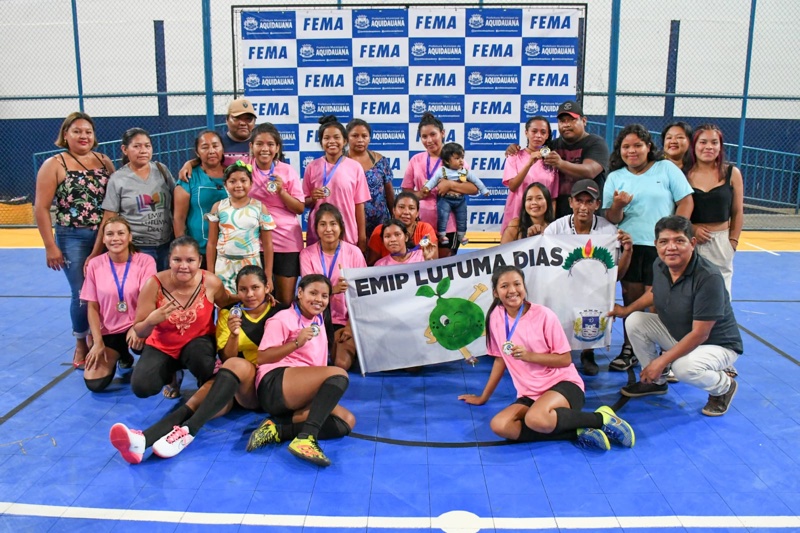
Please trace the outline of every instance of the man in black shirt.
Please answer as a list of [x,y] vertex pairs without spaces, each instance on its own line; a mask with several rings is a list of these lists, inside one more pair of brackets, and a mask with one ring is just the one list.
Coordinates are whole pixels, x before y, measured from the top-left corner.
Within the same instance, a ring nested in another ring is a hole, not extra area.
[[[640,381],[622,388],[620,393],[628,397],[664,394],[668,391],[664,370],[671,364],[676,377],[681,381],[709,392],[708,402],[701,412],[708,416],[720,416],[726,413],[737,390],[737,382],[723,370],[732,365],[744,349],[724,281],[718,268],[695,252],[695,241],[689,220],[680,216],[670,216],[660,219],[655,228],[657,253],[659,257],[654,264],[654,277],[652,290],[626,307],[616,305],[610,316],[627,317],[626,329],[634,350],[642,365]],[[654,304],[656,309],[656,314],[641,312]],[[658,346],[664,352],[658,356]]]

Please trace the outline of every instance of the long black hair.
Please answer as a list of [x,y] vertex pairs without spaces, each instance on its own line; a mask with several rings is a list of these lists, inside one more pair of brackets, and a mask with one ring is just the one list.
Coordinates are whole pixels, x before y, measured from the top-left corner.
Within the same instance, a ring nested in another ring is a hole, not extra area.
[[278,129],[271,123],[265,122],[255,127],[251,134],[250,147],[252,153],[252,148],[253,142],[258,135],[266,134],[272,137],[278,148],[275,160],[282,162],[285,161],[283,150],[283,143],[281,135]]
[[522,197],[522,203],[519,216],[519,225],[517,239],[521,239],[527,237],[529,228],[535,224],[526,208],[526,199],[528,192],[535,187],[541,191],[543,195],[547,205],[544,217],[545,222],[549,224],[555,219],[551,195],[549,189],[540,182],[533,182],[525,190]]
[[663,153],[657,150],[650,133],[642,124],[629,124],[623,128],[614,141],[613,151],[610,156],[609,171],[614,171],[626,167],[621,155],[621,145],[627,135],[634,134],[650,148],[647,155],[647,161],[656,161],[664,159]]
[[[527,287],[525,284],[525,277],[523,271],[518,267],[511,265],[504,265],[495,269],[492,275],[491,281],[492,287],[492,294],[495,294],[499,278],[503,275],[510,272],[515,272],[519,274],[525,287],[526,299],[528,294]],[[486,344],[488,349],[491,341],[491,337],[490,318],[492,313],[497,306],[502,304],[498,297],[494,295],[494,298],[486,313],[485,322]],[[520,312],[522,312],[524,305],[523,301],[523,307],[521,307]]]

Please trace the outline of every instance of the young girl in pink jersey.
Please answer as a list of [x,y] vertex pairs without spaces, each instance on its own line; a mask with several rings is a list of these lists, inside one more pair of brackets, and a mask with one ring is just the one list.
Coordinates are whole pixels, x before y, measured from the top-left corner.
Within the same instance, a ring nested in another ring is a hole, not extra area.
[[317,212],[315,227],[319,241],[300,252],[300,262],[302,275],[321,274],[327,277],[333,286],[329,305],[331,326],[328,340],[331,347],[331,359],[335,365],[346,370],[350,369],[356,357],[356,349],[345,300],[345,293],[347,289],[347,281],[341,274],[342,268],[362,268],[367,266],[363,254],[356,246],[344,241],[344,225],[341,213],[333,204],[322,204]]
[[338,403],[349,385],[347,373],[339,367],[327,366],[328,346],[322,314],[328,304],[331,291],[331,282],[322,274],[311,274],[301,278],[295,300],[291,308],[278,313],[267,321],[258,354],[259,365],[256,377],[256,387],[260,405],[270,416],[251,434],[246,450],[251,451],[271,443],[290,442],[289,450],[293,455],[320,466],[329,466],[331,463],[316,441],[343,437],[350,433],[355,424],[355,417]]
[[460,395],[459,399],[473,405],[482,405],[491,397],[507,366],[519,398],[491,419],[491,429],[500,437],[519,442],[577,439],[582,446],[610,449],[609,439],[629,448],[634,445],[635,435],[629,424],[617,416],[610,407],[602,406],[594,412],[581,412],[585,399],[583,382],[571,361],[569,342],[555,313],[546,307],[527,302],[523,271],[513,266],[504,266],[493,271],[492,282],[494,300],[486,315],[487,353],[495,358],[491,373],[481,396],[470,394]]
[[295,286],[300,273],[299,253],[303,248],[302,230],[298,218],[304,211],[304,196],[299,176],[292,166],[283,161],[282,142],[280,134],[274,125],[266,122],[257,126],[253,131],[250,146],[252,157],[248,160],[253,166],[253,185],[249,193],[250,197],[260,200],[270,213],[276,225],[272,232],[273,270],[275,285],[274,293],[278,301],[287,303],[292,300]]
[[117,360],[121,369],[131,369],[134,360],[128,349],[140,354],[145,340],[137,336],[132,328],[134,322],[139,294],[147,279],[156,274],[155,260],[146,254],[138,253],[133,243],[129,224],[124,218],[117,216],[106,220],[101,229],[102,238],[108,252],[90,260],[87,265],[84,282],[80,295],[81,299],[88,304],[88,319],[94,342],[87,355],[84,377],[87,388],[96,393],[107,388],[114,378]]
[[413,242],[403,222],[397,219],[391,219],[382,226],[382,237],[385,248],[391,253],[375,262],[374,266],[383,266],[392,265],[400,263],[414,263],[435,259],[436,245],[429,239],[422,238],[419,245],[414,246]]
[[333,115],[323,116],[319,121],[321,125],[318,131],[319,142],[325,152],[323,156],[310,163],[306,169],[303,181],[303,190],[305,197],[305,206],[311,209],[308,220],[307,235],[307,246],[315,243],[318,239],[316,234],[314,221],[317,209],[324,203],[330,203],[336,206],[342,214],[345,225],[346,241],[356,245],[362,252],[366,252],[367,237],[366,232],[366,217],[364,203],[371,199],[366,176],[361,165],[356,161],[343,155],[347,140],[346,128]]

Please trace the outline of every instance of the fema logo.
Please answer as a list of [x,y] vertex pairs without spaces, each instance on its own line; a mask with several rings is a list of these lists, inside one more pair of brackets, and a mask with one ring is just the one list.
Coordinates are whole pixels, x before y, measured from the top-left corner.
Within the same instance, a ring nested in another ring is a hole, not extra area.
[[370,18],[363,14],[361,14],[355,18],[354,24],[357,29],[364,30],[370,27]]
[[424,43],[418,42],[412,46],[411,51],[412,55],[416,57],[421,57],[426,55],[427,49]]
[[417,113],[421,114],[427,111],[427,107],[424,101],[422,100],[415,100],[412,104],[411,109],[413,113]]
[[260,85],[260,79],[258,75],[254,73],[250,73],[247,77],[245,81],[246,86],[250,88],[258,88]]
[[259,28],[258,27],[258,22],[255,17],[247,17],[244,21],[243,25],[246,31],[254,31]]
[[467,134],[467,138],[471,141],[473,142],[477,142],[481,140],[483,136],[481,130],[477,127],[472,127]]
[[366,72],[360,72],[356,75],[355,82],[356,84],[361,87],[369,86],[371,80],[370,75]]
[[315,159],[313,156],[307,156],[303,159],[302,164],[302,166],[304,170],[306,169],[308,165],[312,163]]
[[530,42],[527,46],[525,50],[525,54],[530,57],[535,57],[539,55],[540,53],[540,48],[539,44],[535,42]]
[[304,59],[308,59],[313,57],[315,53],[314,47],[310,44],[306,43],[307,44],[302,45],[299,51],[299,55]]
[[473,86],[478,86],[482,84],[484,79],[482,74],[481,73],[476,71],[471,73],[468,78],[468,83]]
[[317,111],[316,110],[315,104],[311,101],[304,101],[301,107],[301,110],[304,114],[309,115],[313,114]]
[[534,100],[527,100],[524,104],[523,109],[526,114],[534,114],[538,113],[539,109],[539,104]]
[[484,25],[484,20],[481,14],[475,13],[469,18],[468,24],[471,28],[476,29],[481,29]]

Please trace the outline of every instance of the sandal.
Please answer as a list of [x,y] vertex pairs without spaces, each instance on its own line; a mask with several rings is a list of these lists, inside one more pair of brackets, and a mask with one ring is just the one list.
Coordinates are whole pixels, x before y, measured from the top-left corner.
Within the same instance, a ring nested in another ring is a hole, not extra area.
[[86,357],[89,350],[88,345],[85,338],[83,339],[76,339],[76,345],[75,350],[73,354],[73,367],[78,370],[85,370]]
[[165,386],[162,392],[163,396],[168,399],[177,399],[182,395],[180,390],[184,375],[183,370],[177,370],[173,376],[173,380],[170,384]]

